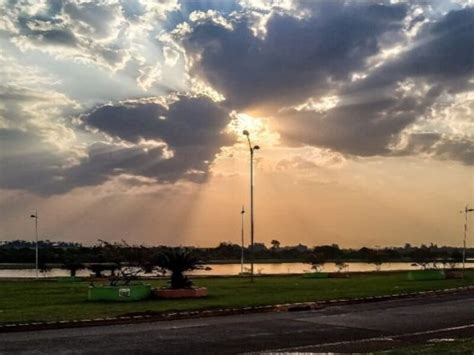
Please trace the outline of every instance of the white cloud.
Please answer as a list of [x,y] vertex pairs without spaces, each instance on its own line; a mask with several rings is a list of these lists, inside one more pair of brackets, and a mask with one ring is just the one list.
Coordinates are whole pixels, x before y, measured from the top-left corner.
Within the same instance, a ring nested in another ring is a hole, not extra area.
[[60,83],[60,79],[53,76],[37,67],[26,66],[18,64],[9,56],[2,53],[0,57],[0,77],[4,80],[0,87],[0,123],[2,128],[15,129],[35,132],[43,141],[52,145],[61,151],[81,154],[74,131],[71,127],[68,127],[65,117],[68,113],[76,112],[82,108],[79,104],[58,91],[56,86]]
[[163,49],[163,53],[165,60],[165,64],[170,67],[171,67],[175,66],[178,61],[180,56],[179,52],[172,48],[167,46],[164,46]]
[[144,91],[148,91],[152,86],[152,85],[161,80],[162,76],[162,71],[161,66],[158,62],[155,66],[146,66],[139,69],[140,75],[137,79],[137,83]]
[[150,45],[150,41],[165,19],[168,12],[179,9],[178,1],[153,1],[143,0],[132,3],[116,0],[99,1],[95,2],[69,0],[58,4],[46,2],[22,2],[5,6],[7,12],[0,22],[0,29],[4,30],[12,43],[16,45],[21,51],[39,51],[50,55],[55,58],[72,60],[97,66],[113,71],[122,70],[130,59],[137,57],[143,57],[143,45]]
[[189,16],[190,21],[198,23],[203,22],[208,22],[208,21],[221,26],[229,30],[233,30],[233,25],[231,21],[223,16],[222,14],[215,10],[208,10],[207,12],[199,11],[193,11]]

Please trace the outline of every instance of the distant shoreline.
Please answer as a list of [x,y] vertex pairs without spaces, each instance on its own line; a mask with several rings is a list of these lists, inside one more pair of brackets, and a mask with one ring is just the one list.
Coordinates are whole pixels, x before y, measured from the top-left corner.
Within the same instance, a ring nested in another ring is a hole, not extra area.
[[[35,263],[0,263],[0,270],[16,270],[35,269]],[[310,263],[303,260],[291,259],[292,260],[270,259],[263,259],[259,260],[255,260],[253,264],[273,264],[296,263],[306,263],[310,266]],[[235,264],[239,264],[242,262],[239,260],[210,260],[203,263],[205,265],[220,265]],[[364,263],[366,264],[370,262],[364,260],[360,260],[346,259],[342,260],[328,260],[324,263],[334,263],[338,261],[348,262],[353,263]],[[381,264],[394,263],[415,263],[411,260],[387,260]],[[58,269],[62,267],[62,263],[47,263],[48,268],[58,268]],[[86,266],[90,264],[106,264],[110,265],[110,263],[84,263]],[[473,264],[474,260],[466,260],[466,263]],[[248,265],[251,262],[248,260],[244,260],[244,264]]]

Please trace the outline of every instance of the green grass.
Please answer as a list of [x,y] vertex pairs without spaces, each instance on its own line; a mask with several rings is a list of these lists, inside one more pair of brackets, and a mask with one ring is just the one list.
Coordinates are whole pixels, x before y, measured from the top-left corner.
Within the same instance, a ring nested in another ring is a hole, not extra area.
[[[474,284],[474,271],[467,271],[464,279],[459,279],[428,281],[408,281],[406,272],[378,274],[356,274],[347,279],[317,279],[300,276],[279,276],[257,277],[253,285],[248,278],[230,277],[218,277],[200,278],[195,280],[197,285],[208,287],[209,297],[201,299],[165,300],[152,300],[130,303],[102,303],[86,301],[88,282],[58,282],[54,280],[45,281],[0,280],[0,323],[80,319],[112,316],[149,311],[158,312],[178,310],[190,310],[249,306],[346,298],[350,298],[456,287]],[[165,281],[161,280],[150,281],[153,286],[164,286]]]
[[474,339],[471,338],[467,339],[460,339],[453,341],[446,341],[435,343],[417,345],[406,347],[402,347],[397,349],[376,353],[382,355],[386,354],[393,355],[406,355],[416,354],[427,355],[433,355],[456,354],[473,354],[474,350]]

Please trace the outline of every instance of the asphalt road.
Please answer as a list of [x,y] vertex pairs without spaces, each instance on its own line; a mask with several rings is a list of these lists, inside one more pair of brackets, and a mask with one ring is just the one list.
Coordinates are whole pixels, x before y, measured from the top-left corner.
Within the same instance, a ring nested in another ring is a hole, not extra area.
[[254,314],[161,322],[30,332],[0,334],[0,354],[20,353],[39,354],[135,354],[139,353],[190,354],[226,354],[260,352],[340,352],[348,351],[359,352],[379,350],[447,338],[474,337],[474,293],[468,293],[362,304],[329,307],[315,311]]

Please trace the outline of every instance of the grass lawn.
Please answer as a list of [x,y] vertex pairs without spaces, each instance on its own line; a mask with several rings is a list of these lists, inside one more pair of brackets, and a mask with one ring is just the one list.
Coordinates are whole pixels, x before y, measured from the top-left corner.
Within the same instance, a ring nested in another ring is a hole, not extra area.
[[[132,303],[110,303],[90,302],[86,300],[88,282],[63,282],[40,280],[41,281],[0,280],[0,323],[64,320],[115,316],[130,313],[150,311],[160,312],[165,311],[206,309],[224,307],[233,308],[260,305],[323,300],[342,298],[350,298],[456,287],[470,285],[474,285],[474,271],[466,271],[464,279],[456,279],[432,281],[408,281],[406,272],[374,274],[355,274],[347,279],[325,279],[305,278],[301,276],[271,276],[257,277],[253,285],[248,278],[230,277],[218,277],[200,278],[195,280],[197,285],[208,287],[209,297],[201,299],[166,300],[149,300]],[[150,280],[152,286],[162,286],[166,282],[162,280]]]
[[471,355],[474,351],[474,339],[470,338],[466,339],[460,339],[453,341],[446,341],[434,343],[420,345],[416,345],[407,347],[400,347],[402,348],[376,353],[379,355],[399,355],[397,354],[403,355],[407,354],[408,355],[413,354],[430,355],[459,354],[467,354]]

